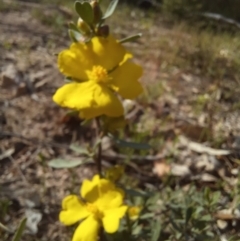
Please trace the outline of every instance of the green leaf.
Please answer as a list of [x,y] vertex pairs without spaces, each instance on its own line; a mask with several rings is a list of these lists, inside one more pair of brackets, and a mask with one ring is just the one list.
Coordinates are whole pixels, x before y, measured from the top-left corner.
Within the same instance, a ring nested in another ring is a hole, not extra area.
[[118,42],[123,43],[134,41],[142,36],[142,35],[140,32],[139,34],[133,35],[120,40],[120,41]]
[[90,153],[89,152],[86,148],[82,147],[81,147],[73,144],[69,146],[70,149],[75,152],[82,155],[85,155],[89,156]]
[[80,125],[83,126],[84,126],[90,123],[91,121],[91,119],[86,119],[82,121]]
[[115,138],[113,139],[115,142],[119,147],[130,148],[138,150],[147,150],[151,148],[150,145],[149,145],[146,143],[138,143],[125,141],[120,139],[115,139]]
[[221,198],[221,192],[219,191],[217,191],[213,193],[212,196],[211,204],[214,205],[218,203]]
[[188,223],[191,218],[194,211],[195,210],[191,207],[189,207],[186,209],[185,218],[185,225],[186,227]]
[[111,16],[114,12],[117,6],[118,2],[118,0],[112,0],[109,5],[107,9],[107,10],[102,18],[103,19],[105,19]]
[[204,197],[209,203],[210,201],[210,188],[208,187],[207,186],[204,190]]
[[24,229],[26,225],[27,218],[23,218],[25,219],[22,219],[18,228],[15,234],[14,235],[13,239],[11,240],[14,241],[18,241],[20,240],[23,233]]
[[202,206],[198,206],[195,211],[196,216],[197,215],[199,215],[206,209]]
[[102,142],[102,138],[97,138],[95,144],[94,142],[93,150],[96,151],[99,146],[99,144],[100,146]]
[[[68,83],[72,81],[73,81],[72,77],[66,76],[64,79],[65,82]],[[72,113],[73,111],[70,111],[65,114],[68,115],[68,113]],[[74,111],[74,112],[79,113],[79,111]],[[70,35],[69,33],[69,37],[71,38]],[[73,39],[71,39],[71,40],[72,40]]]
[[176,239],[179,240],[181,240],[179,239],[183,236],[182,232],[177,232],[175,235]]
[[2,152],[4,153],[0,155],[0,160],[2,160],[11,156],[15,151],[15,149],[13,148],[11,148],[9,149],[4,152]]
[[161,229],[161,224],[159,220],[157,220],[154,224],[152,228],[152,230],[151,241],[158,241],[160,235]]
[[0,222],[0,228],[3,229],[3,230],[11,233],[11,230]]
[[57,159],[52,159],[52,160],[48,162],[48,166],[55,168],[71,168],[76,167],[80,165],[82,165],[86,163],[92,162],[92,159],[81,158],[80,160],[80,158],[76,160]]
[[142,215],[139,217],[141,220],[153,218],[155,215],[155,213],[149,212],[150,213],[146,213]]
[[68,29],[69,37],[71,38],[72,42],[76,42],[76,43],[82,40],[83,39],[82,35],[78,32],[74,30],[70,29]]
[[147,197],[150,195],[145,192],[141,191],[140,191],[133,189],[127,189],[123,188],[125,192],[129,195],[133,197]]
[[147,200],[146,205],[147,206],[152,205],[152,204],[156,205],[157,201],[161,200],[161,194],[160,193],[156,193],[153,195]]
[[80,32],[76,25],[72,22],[68,23],[68,25],[69,29],[73,30],[80,33]]
[[132,235],[137,236],[135,235],[139,235],[142,231],[143,230],[142,225],[138,225],[139,226],[135,226],[133,229],[132,227],[133,231],[132,229]]
[[209,231],[207,231],[206,234],[211,237],[214,237],[215,235],[213,232]]
[[78,14],[82,19],[84,21],[89,24],[91,24],[92,23],[94,19],[94,15],[92,7],[89,2],[81,2],[77,1],[76,3],[75,1],[75,9]]
[[[66,116],[78,116],[79,112],[80,111],[72,110],[70,112],[69,110],[66,114]],[[65,78],[67,79],[70,77]],[[68,82],[71,81],[70,79]]]
[[208,222],[212,220],[212,219],[211,215],[208,214],[201,216],[201,219],[200,217],[201,221],[205,221]]
[[178,223],[175,222],[173,217],[170,217],[170,222],[175,230],[176,230],[180,232],[182,231],[181,227],[176,224]]

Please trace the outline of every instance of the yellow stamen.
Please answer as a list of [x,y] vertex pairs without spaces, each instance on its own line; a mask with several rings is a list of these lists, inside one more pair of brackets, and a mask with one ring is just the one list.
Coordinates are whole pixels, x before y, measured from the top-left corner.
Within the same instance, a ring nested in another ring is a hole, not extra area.
[[101,219],[103,216],[103,215],[96,205],[89,203],[88,203],[86,207],[87,207],[87,210],[91,213],[97,218]]
[[89,79],[98,83],[106,83],[111,79],[108,75],[108,73],[106,69],[101,66],[97,65],[99,66],[93,66],[92,71],[87,71],[87,72]]

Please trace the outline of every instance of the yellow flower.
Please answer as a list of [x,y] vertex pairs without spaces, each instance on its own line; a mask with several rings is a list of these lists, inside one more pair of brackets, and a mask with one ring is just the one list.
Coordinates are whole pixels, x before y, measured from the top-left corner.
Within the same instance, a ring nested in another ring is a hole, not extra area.
[[127,213],[128,211],[128,215],[131,220],[135,220],[138,219],[140,213],[142,209],[142,207],[140,206],[131,206],[133,207],[129,207]]
[[61,106],[81,111],[80,112],[80,117],[88,119],[93,118],[101,115],[105,115],[113,117],[117,117],[123,115],[124,110],[122,105],[116,94],[116,93],[120,94],[123,98],[132,99],[136,98],[143,90],[141,85],[138,81],[142,74],[142,68],[129,60],[132,56],[130,53],[126,52],[125,48],[116,40],[111,36],[106,37],[108,38],[98,37],[93,37],[89,43],[73,43],[70,48],[61,52],[58,57],[58,65],[61,72],[67,77],[71,77],[74,81],[66,84],[59,88],[53,97],[54,101]]
[[124,172],[124,167],[119,165],[116,165],[116,166],[109,168],[105,171],[105,175],[107,179],[113,182],[115,182],[120,179]]
[[84,180],[80,192],[81,196],[83,200],[79,199],[76,195],[70,195],[64,198],[62,202],[62,209],[63,209],[60,213],[59,218],[62,223],[66,225],[71,225],[81,220],[83,220],[77,228],[74,233],[72,241],[96,241],[98,238],[98,230],[102,224],[107,233],[113,233],[117,231],[119,226],[120,219],[124,216],[127,210],[127,206],[123,205],[123,201],[124,195],[123,191],[115,186],[112,182],[106,179],[102,179],[97,175],[95,175],[92,181]]

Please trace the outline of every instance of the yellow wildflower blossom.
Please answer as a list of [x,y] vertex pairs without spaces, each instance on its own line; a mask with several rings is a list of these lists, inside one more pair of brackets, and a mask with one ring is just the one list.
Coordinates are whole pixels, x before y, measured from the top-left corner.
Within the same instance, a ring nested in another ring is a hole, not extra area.
[[139,216],[142,209],[142,207],[140,206],[131,206],[133,207],[129,207],[127,212],[130,219],[134,221],[134,220],[138,219]]
[[105,171],[105,175],[107,179],[113,182],[115,182],[121,178],[124,172],[124,167],[119,165],[115,165],[117,166],[112,166],[114,167],[109,168]]
[[96,241],[98,238],[98,230],[102,224],[107,233],[113,233],[117,231],[119,226],[120,219],[124,216],[127,210],[127,206],[123,205],[123,201],[124,195],[123,191],[115,186],[112,182],[106,179],[100,179],[99,175],[95,175],[92,181],[84,180],[80,192],[81,196],[83,200],[79,199],[77,195],[70,195],[64,198],[62,202],[62,209],[63,209],[60,213],[59,218],[62,223],[66,225],[71,225],[81,220],[83,220],[79,225],[75,231],[72,241]]
[[119,42],[110,35],[106,38],[100,37],[93,37],[89,43],[73,43],[70,48],[61,52],[58,56],[58,66],[60,70],[64,75],[73,79],[73,81],[64,85],[58,89],[53,97],[54,101],[61,106],[81,111],[80,112],[80,117],[88,119],[103,115],[114,117],[122,116],[124,112],[122,104],[116,95],[116,93],[120,94],[123,98],[132,99],[136,98],[143,90],[141,85],[138,81],[142,74],[142,68],[138,65],[130,61],[131,56]]

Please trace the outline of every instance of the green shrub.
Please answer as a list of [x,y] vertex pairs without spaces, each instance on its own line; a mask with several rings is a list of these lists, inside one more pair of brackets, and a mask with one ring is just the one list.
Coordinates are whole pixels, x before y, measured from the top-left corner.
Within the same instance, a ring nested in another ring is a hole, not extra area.
[[231,0],[227,1],[223,0],[214,0],[216,1],[202,0],[163,0],[162,5],[162,7],[165,12],[177,15],[181,17],[185,17],[197,12],[210,12],[220,14],[226,17],[234,19],[239,21],[240,19],[240,7],[239,9],[240,0]]
[[182,17],[198,11],[202,10],[203,4],[201,1],[197,0],[164,0],[162,4],[162,8],[164,12],[174,14],[180,16],[178,17]]

